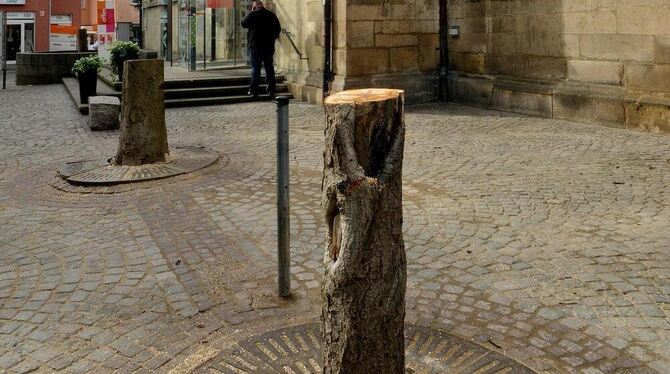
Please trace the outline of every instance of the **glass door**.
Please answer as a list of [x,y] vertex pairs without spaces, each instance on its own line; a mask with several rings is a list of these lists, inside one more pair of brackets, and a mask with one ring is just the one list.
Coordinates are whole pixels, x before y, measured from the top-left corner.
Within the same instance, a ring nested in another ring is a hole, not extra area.
[[17,23],[14,21],[8,21],[7,30],[6,29],[7,35],[6,42],[7,52],[7,61],[16,61],[16,53],[22,52],[22,46],[24,42],[23,31],[23,23]]
[[7,61],[16,61],[16,54],[20,52],[34,52],[34,21],[12,20],[8,20],[6,32],[7,32],[7,43],[6,45]]

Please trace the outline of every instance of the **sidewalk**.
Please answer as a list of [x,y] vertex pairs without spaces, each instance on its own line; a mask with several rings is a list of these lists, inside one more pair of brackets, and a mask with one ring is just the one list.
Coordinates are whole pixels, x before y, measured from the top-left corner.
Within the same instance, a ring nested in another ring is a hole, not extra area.
[[[54,371],[83,372],[232,372],[230,357],[242,358],[247,342],[258,336],[281,343],[282,334],[262,335],[290,327],[305,337],[319,316],[319,286],[325,235],[320,204],[324,117],[321,108],[295,102],[291,104],[291,246],[293,300],[276,298],[275,109],[270,102],[166,111],[169,144],[204,145],[222,154],[218,164],[195,174],[142,184],[92,189],[69,186],[53,174],[63,162],[109,157],[115,153],[119,132],[91,133],[73,107],[63,86],[15,87],[11,78],[8,90],[0,93],[0,372]],[[661,373],[670,366],[670,230],[670,137],[451,105],[435,104],[408,107],[404,181],[404,233],[408,262],[407,325],[446,331],[542,372],[607,373]],[[236,367],[239,372],[261,372],[250,354]],[[267,344],[282,363],[281,352]]]

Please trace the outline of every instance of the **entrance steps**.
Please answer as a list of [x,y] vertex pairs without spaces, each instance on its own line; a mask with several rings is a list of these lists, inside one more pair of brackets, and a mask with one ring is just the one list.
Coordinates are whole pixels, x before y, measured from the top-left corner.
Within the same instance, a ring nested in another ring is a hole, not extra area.
[[[250,78],[245,71],[235,75],[229,71],[221,71],[221,76],[217,77],[215,71],[208,71],[207,77],[197,76],[190,78],[176,78],[166,77],[164,84],[165,102],[165,108],[228,104],[272,100],[269,95],[265,94],[267,86],[263,77],[259,91],[260,95],[253,97],[247,94]],[[101,80],[114,90],[120,93],[122,89],[122,83],[112,79],[112,73],[104,69],[99,75]],[[289,92],[283,75],[276,75],[277,94],[284,94]]]

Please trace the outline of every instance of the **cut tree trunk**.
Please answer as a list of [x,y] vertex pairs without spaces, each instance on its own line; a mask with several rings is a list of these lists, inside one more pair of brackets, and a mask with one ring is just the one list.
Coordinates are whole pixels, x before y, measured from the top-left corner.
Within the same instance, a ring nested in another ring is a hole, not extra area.
[[405,373],[404,327],[406,278],[406,260],[402,229],[402,168],[405,131],[404,116],[404,91],[388,89],[366,89],[341,92],[327,98],[324,103],[327,120],[322,189],[322,205],[328,227],[328,244],[324,258],[324,275],[322,283],[322,319],[323,373]]
[[123,108],[119,144],[115,164],[120,165],[141,165],[169,161],[168,146],[165,120],[163,84],[164,80],[164,65],[163,60],[155,59],[153,60],[136,60],[126,61],[122,97],[122,104]]

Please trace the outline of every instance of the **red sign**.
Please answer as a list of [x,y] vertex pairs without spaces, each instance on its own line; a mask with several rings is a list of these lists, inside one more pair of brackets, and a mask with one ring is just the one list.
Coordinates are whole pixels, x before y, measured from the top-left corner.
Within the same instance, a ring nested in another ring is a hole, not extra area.
[[207,7],[210,8],[234,8],[234,0],[207,0]]

